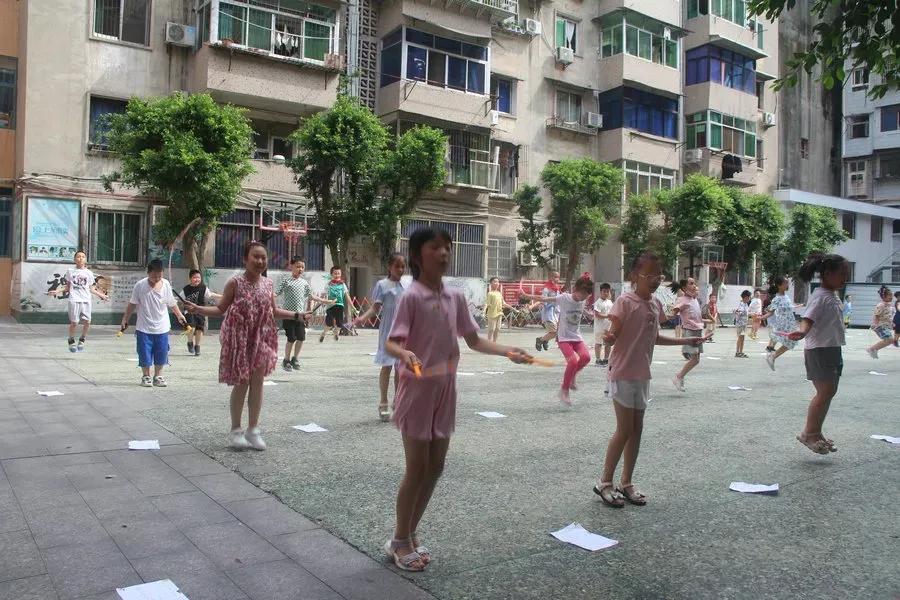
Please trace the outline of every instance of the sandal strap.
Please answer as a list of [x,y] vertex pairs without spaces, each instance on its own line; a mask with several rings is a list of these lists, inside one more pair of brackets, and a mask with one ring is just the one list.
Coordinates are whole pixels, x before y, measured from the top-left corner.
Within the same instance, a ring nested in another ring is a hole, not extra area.
[[415,551],[401,557],[397,555],[397,558],[402,565],[406,567],[410,567],[414,562],[421,560],[421,555]]

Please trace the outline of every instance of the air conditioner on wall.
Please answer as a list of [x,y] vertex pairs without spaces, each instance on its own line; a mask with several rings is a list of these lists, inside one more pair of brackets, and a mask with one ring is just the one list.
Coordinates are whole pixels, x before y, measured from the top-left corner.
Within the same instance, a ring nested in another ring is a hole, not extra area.
[[196,27],[181,24],[167,21],[165,33],[165,42],[169,44],[178,46],[191,47],[196,44]]
[[522,267],[532,267],[537,266],[537,263],[529,252],[523,250],[517,251],[518,265]]
[[567,65],[574,63],[574,51],[570,48],[561,46],[556,48],[556,62],[560,64]]
[[699,163],[702,159],[702,149],[689,149],[685,151],[684,156],[684,163]]
[[762,122],[764,126],[769,127],[776,125],[776,117],[775,113],[768,112],[764,112],[762,115]]
[[537,36],[542,34],[542,25],[540,21],[532,19],[525,19],[524,22],[525,29],[527,33],[533,35]]
[[587,127],[599,129],[603,126],[603,119],[602,114],[598,113],[588,112],[585,119]]

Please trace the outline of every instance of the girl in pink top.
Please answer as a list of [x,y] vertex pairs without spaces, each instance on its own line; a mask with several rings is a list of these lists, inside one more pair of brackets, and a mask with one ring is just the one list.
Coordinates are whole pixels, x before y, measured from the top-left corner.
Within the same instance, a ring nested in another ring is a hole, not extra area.
[[419,541],[416,530],[442,471],[450,438],[455,426],[456,391],[455,384],[459,356],[458,337],[463,337],[470,348],[479,352],[508,357],[515,362],[528,362],[532,358],[522,350],[496,344],[479,336],[477,326],[469,313],[466,300],[460,292],[443,285],[442,278],[448,268],[452,240],[445,231],[428,228],[415,231],[409,238],[409,266],[415,281],[401,297],[385,349],[400,362],[399,377],[392,420],[401,431],[405,453],[406,470],[398,491],[396,507],[397,519],[393,539],[385,543],[385,551],[399,569],[410,571],[422,571],[431,560],[430,553]]
[[[199,306],[190,302],[185,302],[188,313],[209,316],[225,316],[220,333],[221,349],[220,356],[219,381],[233,386],[230,399],[231,429],[228,438],[229,445],[236,450],[251,448],[264,451],[266,447],[258,426],[262,403],[264,377],[274,370],[277,360],[277,326],[274,319],[299,319],[310,313],[292,312],[276,307],[272,281],[263,275],[267,267],[267,250],[261,242],[251,241],[244,248],[245,272],[230,279],[226,284],[222,297],[216,306]],[[248,428],[246,433],[240,428],[245,397],[248,405]]]
[[[678,339],[659,335],[660,323],[666,322],[667,317],[661,304],[654,294],[662,279],[660,260],[653,254],[642,254],[634,260],[629,275],[632,291],[624,293],[616,300],[610,313],[611,328],[604,338],[606,343],[613,345],[609,370],[609,393],[614,402],[616,429],[608,445],[602,476],[593,490],[608,506],[624,507],[624,499],[633,504],[643,506],[648,502],[646,496],[635,489],[632,478],[640,444],[644,415],[649,397],[650,370],[654,345],[699,345],[704,338]],[[624,463],[619,486],[614,487],[613,480],[616,468],[624,452]]]
[[[699,289],[693,277],[672,284],[671,289],[676,292],[682,291],[683,295],[676,300],[673,312],[680,317],[683,337],[685,341],[682,348],[683,356],[687,361],[679,372],[672,380],[673,384],[678,391],[685,392],[684,379],[687,374],[698,365],[703,348],[702,341],[709,338],[704,338],[703,333],[704,326],[699,302],[697,298]],[[696,343],[695,339],[700,339],[700,343]]]

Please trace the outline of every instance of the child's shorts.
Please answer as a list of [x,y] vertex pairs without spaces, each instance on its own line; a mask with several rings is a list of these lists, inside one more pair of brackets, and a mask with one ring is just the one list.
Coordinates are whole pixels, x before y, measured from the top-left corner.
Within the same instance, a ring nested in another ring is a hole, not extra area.
[[[685,358],[689,359],[696,355],[702,354],[703,348],[702,343],[696,346],[692,345],[682,345],[682,353]],[[699,330],[683,329],[682,336],[684,338],[698,338],[703,337],[703,330]]]
[[293,343],[299,341],[304,342],[306,338],[305,322],[302,318],[298,320],[284,320],[282,323],[284,329],[289,343]]
[[456,377],[455,365],[450,373],[419,378],[412,376],[405,367],[401,367],[395,397],[392,421],[405,437],[425,441],[450,438],[455,428],[456,404]]
[[649,400],[650,380],[620,380],[616,381],[609,381],[609,394],[612,399],[620,405],[627,408],[638,410],[646,410]]
[[735,327],[736,331],[736,337],[740,337],[745,335],[746,325],[738,325]]
[[889,326],[880,326],[876,327],[873,327],[873,330],[880,339],[885,340],[892,339],[893,335]]
[[169,338],[169,333],[153,334],[137,331],[136,334],[136,343],[139,366],[143,368],[153,366],[162,366],[168,364]]
[[191,326],[194,330],[201,331],[205,331],[207,324],[207,319],[205,316],[196,314],[188,314],[184,316],[187,324]]
[[806,369],[807,379],[811,381],[827,381],[836,382],[840,379],[842,372],[843,364],[841,347],[824,347],[804,350],[804,358]]
[[610,319],[601,319],[599,320],[595,320],[594,330],[595,332],[595,345],[601,345],[606,343],[603,339],[605,335],[609,330],[611,326],[611,322]]
[[332,327],[336,326],[341,327],[344,325],[344,306],[333,305],[326,309],[325,326],[328,327]]
[[553,332],[555,333],[557,331],[558,325],[557,321],[543,321],[542,323],[544,328],[549,332]]
[[80,323],[82,322],[91,323],[91,309],[92,307],[90,302],[68,302],[68,314],[70,323]]

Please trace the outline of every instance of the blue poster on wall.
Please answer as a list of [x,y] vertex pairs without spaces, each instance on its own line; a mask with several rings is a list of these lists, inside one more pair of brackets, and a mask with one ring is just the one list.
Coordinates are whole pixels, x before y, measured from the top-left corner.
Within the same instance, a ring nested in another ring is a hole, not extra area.
[[31,197],[28,202],[26,248],[26,259],[59,262],[70,262],[79,246],[79,238],[81,209],[79,201],[48,198]]

